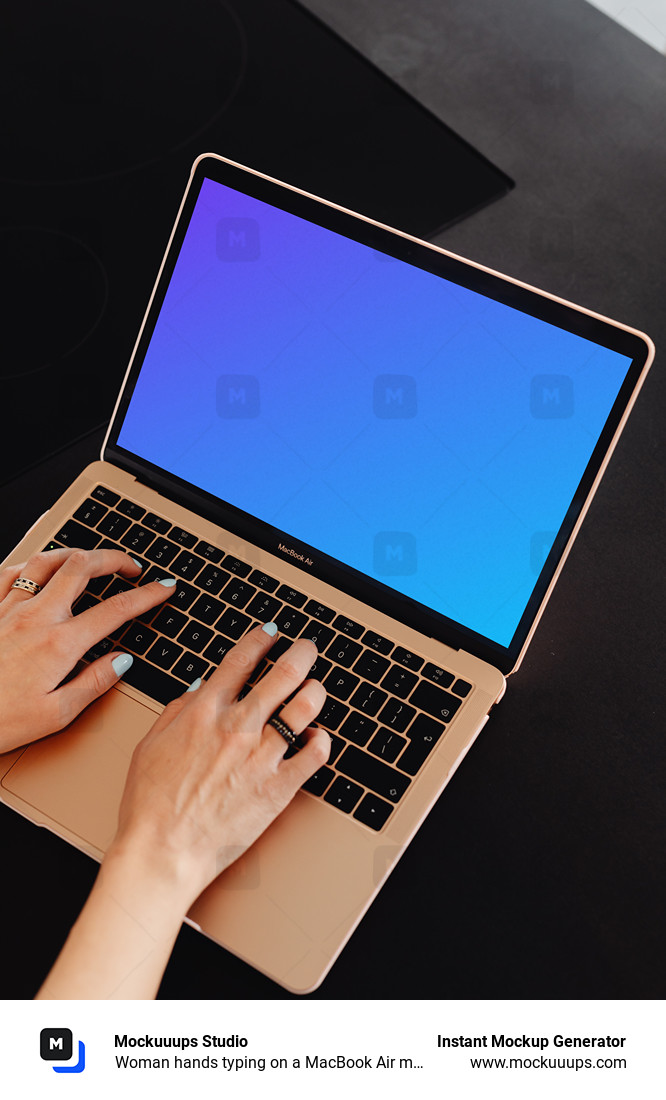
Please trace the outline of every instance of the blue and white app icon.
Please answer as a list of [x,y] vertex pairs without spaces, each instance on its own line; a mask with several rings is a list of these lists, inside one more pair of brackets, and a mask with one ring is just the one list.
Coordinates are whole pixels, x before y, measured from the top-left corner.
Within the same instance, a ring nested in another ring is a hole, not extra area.
[[[40,1056],[45,1061],[62,1063],[71,1062],[73,1054],[73,1035],[71,1030],[67,1028],[43,1028],[40,1033]],[[72,1065],[53,1065],[52,1069],[58,1073],[81,1073],[85,1068],[85,1047],[83,1042],[78,1040],[77,1062]]]

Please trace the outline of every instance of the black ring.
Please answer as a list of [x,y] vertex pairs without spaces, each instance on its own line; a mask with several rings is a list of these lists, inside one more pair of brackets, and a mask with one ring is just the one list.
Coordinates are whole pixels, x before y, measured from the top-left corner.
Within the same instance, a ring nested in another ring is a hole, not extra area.
[[297,735],[290,727],[277,716],[274,715],[269,718],[267,723],[277,730],[277,731],[289,745],[295,744],[297,740]]

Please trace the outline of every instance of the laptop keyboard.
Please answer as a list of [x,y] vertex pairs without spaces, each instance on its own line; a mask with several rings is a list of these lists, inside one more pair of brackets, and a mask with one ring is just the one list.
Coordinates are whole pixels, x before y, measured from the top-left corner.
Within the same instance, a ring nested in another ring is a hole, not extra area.
[[142,563],[144,572],[133,583],[117,575],[94,578],[73,606],[75,615],[114,594],[154,580],[175,577],[178,583],[169,600],[124,626],[89,650],[83,660],[91,661],[118,647],[131,653],[135,660],[122,679],[163,705],[180,695],[197,677],[208,678],[231,647],[256,624],[274,620],[281,635],[248,681],[247,691],[298,636],[313,639],[319,652],[309,675],[322,681],[328,697],[315,723],[329,731],[332,743],[329,761],[306,782],[303,789],[375,830],[381,829],[457,713],[473,686],[451,673],[257,569],[100,484],[45,547],[120,548]]

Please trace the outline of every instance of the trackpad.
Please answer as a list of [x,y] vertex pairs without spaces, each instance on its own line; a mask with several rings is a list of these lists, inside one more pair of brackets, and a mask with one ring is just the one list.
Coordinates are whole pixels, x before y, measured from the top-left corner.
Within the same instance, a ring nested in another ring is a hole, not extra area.
[[101,851],[105,851],[116,832],[118,809],[133,750],[158,717],[155,712],[115,688],[93,704],[66,730],[36,743],[25,751],[1,781],[3,787]]

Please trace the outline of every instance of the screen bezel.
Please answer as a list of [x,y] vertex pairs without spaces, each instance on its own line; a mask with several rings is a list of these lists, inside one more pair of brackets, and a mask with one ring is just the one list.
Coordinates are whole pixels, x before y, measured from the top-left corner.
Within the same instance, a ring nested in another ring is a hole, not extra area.
[[[624,417],[642,381],[651,357],[651,343],[641,334],[416,239],[211,153],[196,160],[122,387],[102,451],[102,458],[121,467],[169,498],[315,576],[447,646],[469,651],[507,674],[515,667],[545,600],[576,525],[594,491],[599,474]],[[399,593],[393,589],[194,486],[120,447],[117,440],[197,198],[206,177],[463,286],[629,357],[631,365],[509,646],[502,646]],[[311,567],[279,551],[281,541],[312,562]]]

